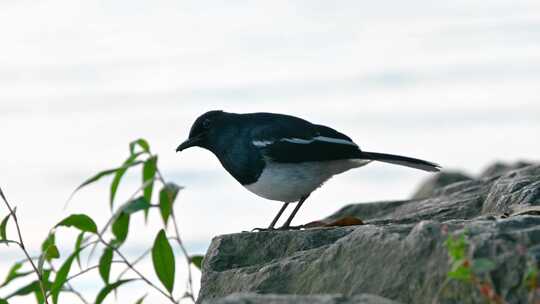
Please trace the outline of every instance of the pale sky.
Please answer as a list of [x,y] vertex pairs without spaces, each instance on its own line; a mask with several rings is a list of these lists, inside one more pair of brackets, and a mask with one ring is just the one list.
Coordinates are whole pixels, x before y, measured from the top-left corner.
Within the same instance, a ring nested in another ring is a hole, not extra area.
[[[176,206],[183,236],[194,253],[203,253],[213,236],[267,225],[281,204],[254,196],[229,176],[210,152],[194,148],[177,155],[174,148],[187,137],[192,120],[209,109],[221,109],[234,112],[277,112],[297,115],[316,123],[329,125],[349,135],[365,150],[401,154],[438,162],[447,168],[477,173],[494,161],[538,160],[540,125],[540,2],[533,0],[509,1],[466,0],[438,3],[431,1],[272,1],[268,2],[132,1],[5,1],[0,4],[0,132],[2,139],[0,184],[17,209],[28,245],[36,251],[51,226],[70,213],[89,213],[103,226],[106,219],[109,181],[104,181],[79,193],[66,211],[61,208],[75,186],[97,171],[119,165],[127,155],[127,143],[139,137],[147,138],[160,158],[160,166],[167,178],[186,187]],[[428,173],[382,164],[372,164],[334,178],[310,197],[294,221],[299,224],[323,218],[348,203],[408,198]],[[156,213],[147,229],[140,218],[132,222],[129,254],[135,254],[151,244],[159,219]],[[0,278],[19,253],[11,248],[0,248]],[[140,178],[134,173],[124,185],[118,201],[125,200]],[[82,289],[94,296],[100,283],[98,278],[78,281]],[[132,300],[142,285],[121,290],[119,299]],[[149,262],[142,266],[153,276]],[[72,243],[66,230],[66,245]],[[186,272],[179,270],[180,281]]]

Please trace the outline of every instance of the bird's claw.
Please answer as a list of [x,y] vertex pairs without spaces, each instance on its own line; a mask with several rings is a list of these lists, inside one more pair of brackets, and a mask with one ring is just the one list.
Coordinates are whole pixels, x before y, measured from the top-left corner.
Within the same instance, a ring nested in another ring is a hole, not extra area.
[[278,229],[272,228],[268,227],[270,228],[254,228],[249,232],[260,232],[273,231]]
[[[259,232],[278,231],[299,230],[305,227],[302,225],[300,226],[284,226],[277,228],[270,227],[268,228],[254,228],[249,232]],[[246,232],[248,231],[243,231]]]

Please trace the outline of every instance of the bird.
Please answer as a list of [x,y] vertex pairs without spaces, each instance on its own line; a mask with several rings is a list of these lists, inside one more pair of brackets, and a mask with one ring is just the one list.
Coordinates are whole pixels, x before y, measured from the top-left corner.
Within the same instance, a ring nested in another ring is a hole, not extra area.
[[330,127],[312,123],[301,118],[290,115],[263,112],[240,114],[227,112],[220,110],[212,110],[203,114],[196,119],[190,130],[188,138],[176,148],[176,153],[192,147],[198,147],[208,150],[214,154],[228,173],[249,191],[265,199],[282,202],[282,206],[267,228],[255,228],[259,230],[276,230],[275,225],[290,203],[297,203],[294,209],[280,230],[294,229],[290,224],[298,211],[313,191],[320,187],[333,176],[355,168],[361,167],[373,161],[388,163],[431,172],[441,171],[441,166],[435,163],[415,158],[391,154],[364,151],[348,136]]

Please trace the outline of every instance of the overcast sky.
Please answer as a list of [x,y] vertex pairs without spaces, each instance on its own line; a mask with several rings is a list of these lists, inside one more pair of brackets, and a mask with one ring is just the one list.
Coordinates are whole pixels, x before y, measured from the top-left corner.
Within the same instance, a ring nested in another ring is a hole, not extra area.
[[[147,138],[160,158],[160,165],[166,177],[186,187],[177,206],[183,236],[193,252],[203,253],[213,236],[267,225],[281,205],[252,195],[227,174],[210,152],[194,148],[177,155],[173,149],[186,138],[192,121],[206,110],[219,109],[236,112],[260,111],[290,113],[317,123],[329,125],[351,136],[364,150],[402,154],[437,162],[448,168],[477,173],[494,161],[538,160],[540,148],[540,2],[533,0],[496,1],[462,0],[440,3],[429,1],[274,1],[260,2],[141,1],[24,0],[0,2],[0,132],[2,140],[0,185],[16,206],[29,247],[37,251],[49,228],[69,213],[87,213],[97,218],[102,226],[107,217],[108,180],[86,189],[76,196],[67,210],[62,209],[66,198],[79,183],[97,171],[119,165],[127,155],[127,143],[138,137]],[[379,163],[338,176],[312,195],[295,220],[297,224],[323,218],[348,203],[408,198],[428,173]],[[159,218],[156,213],[148,228],[133,223],[129,249],[133,255],[151,244]],[[6,273],[9,262],[21,255],[12,248],[0,248],[0,276]],[[94,294],[100,285],[98,277],[80,283],[84,291]],[[119,197],[125,200],[140,178],[132,174]],[[140,294],[121,291],[121,299],[132,299]],[[152,275],[149,263],[143,265]]]

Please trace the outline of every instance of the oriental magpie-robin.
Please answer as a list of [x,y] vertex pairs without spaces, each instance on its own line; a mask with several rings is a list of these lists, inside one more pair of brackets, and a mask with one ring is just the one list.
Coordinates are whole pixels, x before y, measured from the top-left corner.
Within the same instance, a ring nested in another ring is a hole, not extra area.
[[226,170],[248,190],[266,199],[280,201],[284,203],[267,230],[272,230],[280,217],[290,203],[299,202],[281,229],[289,228],[292,220],[301,206],[311,193],[334,175],[365,165],[372,161],[379,161],[432,172],[439,171],[441,167],[437,164],[419,159],[396,155],[363,151],[347,136],[331,128],[321,125],[313,124],[300,118],[283,114],[263,113],[235,114],[222,111],[210,111],[197,118],[191,128],[188,139],[178,146],[177,152],[196,146],[204,148],[214,153]]

